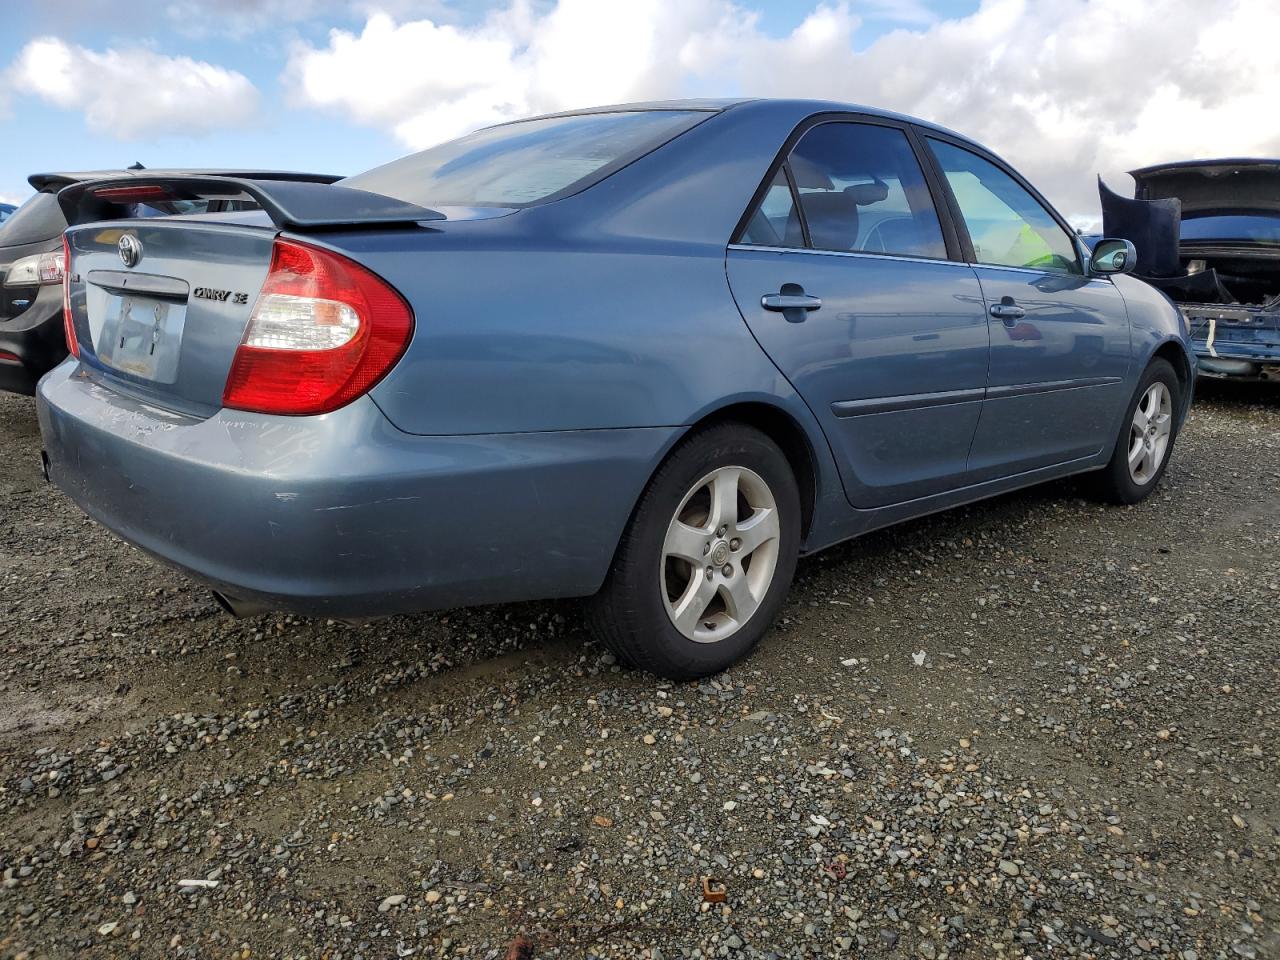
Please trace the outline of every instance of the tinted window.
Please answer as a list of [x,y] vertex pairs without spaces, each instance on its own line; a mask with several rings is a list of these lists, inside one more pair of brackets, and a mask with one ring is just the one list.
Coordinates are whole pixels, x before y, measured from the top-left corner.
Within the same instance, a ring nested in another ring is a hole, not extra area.
[[1035,197],[997,166],[969,151],[941,141],[930,139],[929,143],[947,179],[965,221],[978,263],[1082,273],[1073,239]]
[[54,193],[37,193],[21,205],[0,227],[0,246],[18,245],[52,239],[59,236],[67,226]]
[[822,123],[805,134],[793,150],[788,160],[812,248],[828,250],[943,258],[947,257],[938,218],[922,173],[905,133],[900,129],[868,124],[846,123]]
[[1253,243],[1280,244],[1280,217],[1260,215],[1209,215],[1184,218],[1181,225],[1181,240],[1221,240],[1244,241]]
[[535,203],[557,195],[580,190],[708,117],[709,113],[689,111],[643,111],[579,115],[523,121],[485,129],[341,181],[341,185],[384,194],[421,205],[486,205],[517,206]]
[[780,169],[745,227],[740,242],[755,245],[789,247],[804,247],[804,239],[793,195],[784,170]]

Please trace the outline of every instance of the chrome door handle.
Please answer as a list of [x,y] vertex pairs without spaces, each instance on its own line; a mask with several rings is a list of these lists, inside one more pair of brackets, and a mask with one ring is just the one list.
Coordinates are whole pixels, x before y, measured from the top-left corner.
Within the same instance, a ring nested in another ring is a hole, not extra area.
[[992,304],[989,309],[991,316],[1002,320],[1009,326],[1026,316],[1026,310],[1013,302],[1011,298],[1006,297],[1000,303]]
[[764,309],[777,312],[792,310],[814,311],[822,307],[822,300],[817,297],[800,294],[780,294],[768,294],[761,297],[761,304]]

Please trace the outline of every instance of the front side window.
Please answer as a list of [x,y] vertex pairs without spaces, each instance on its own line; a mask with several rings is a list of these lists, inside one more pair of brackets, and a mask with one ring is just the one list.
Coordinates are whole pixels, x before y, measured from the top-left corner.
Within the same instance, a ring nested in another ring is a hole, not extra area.
[[784,172],[780,172],[746,226],[741,243],[764,243],[766,224],[783,237],[782,246],[807,246],[815,249],[944,259],[947,255],[939,221],[924,177],[905,133],[898,128],[851,122],[820,123],[803,136],[785,162],[796,188],[803,227],[795,211]]
[[524,206],[580,190],[694,126],[712,114],[695,111],[655,110],[573,115],[520,121],[481,130],[338,182],[343,186],[378,193],[420,205],[465,205]]
[[1081,274],[1082,270],[1074,241],[1037,199],[1005,171],[974,153],[946,142],[930,138],[928,142],[944,173],[966,225],[977,263]]

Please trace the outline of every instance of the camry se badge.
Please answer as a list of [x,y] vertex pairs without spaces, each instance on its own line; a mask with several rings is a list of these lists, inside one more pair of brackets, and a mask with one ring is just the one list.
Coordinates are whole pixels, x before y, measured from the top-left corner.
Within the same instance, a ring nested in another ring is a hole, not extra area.
[[118,252],[121,260],[126,267],[133,267],[141,260],[143,252],[142,245],[136,236],[126,234],[121,236],[118,242]]
[[202,287],[197,287],[192,292],[192,297],[222,302],[230,301],[235,304],[243,305],[247,303],[247,294],[224,290]]

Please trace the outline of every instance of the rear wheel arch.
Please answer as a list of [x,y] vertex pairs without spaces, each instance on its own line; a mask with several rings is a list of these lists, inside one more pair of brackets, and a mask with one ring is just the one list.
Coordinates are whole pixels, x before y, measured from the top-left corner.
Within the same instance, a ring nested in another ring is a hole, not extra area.
[[[794,475],[799,492],[801,515],[800,543],[807,541],[816,510],[819,463],[810,435],[795,417],[780,406],[762,401],[740,401],[721,407],[706,413],[683,430],[673,442],[669,443],[637,490],[626,520],[619,533],[620,538],[634,517],[641,500],[653,481],[654,477],[671,456],[691,439],[710,428],[724,424],[741,424],[755,428],[764,434],[781,449]],[[612,569],[617,557],[617,545],[606,569]]]
[[801,512],[801,542],[807,538],[812,524],[817,498],[818,462],[811,438],[802,425],[789,413],[780,407],[761,401],[746,401],[732,404],[709,413],[691,425],[685,436],[689,437],[710,427],[728,423],[739,423],[755,428],[764,434],[780,448],[792,470],[800,494]]

